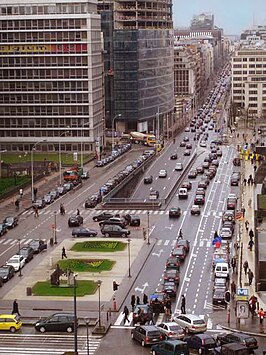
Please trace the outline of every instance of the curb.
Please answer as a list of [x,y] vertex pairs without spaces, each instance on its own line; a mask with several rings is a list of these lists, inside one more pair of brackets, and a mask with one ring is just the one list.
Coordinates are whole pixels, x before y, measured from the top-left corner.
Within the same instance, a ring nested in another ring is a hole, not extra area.
[[266,332],[264,335],[263,333],[251,332],[245,330],[241,330],[234,328],[232,328],[228,326],[224,326],[220,324],[218,324],[222,329],[227,330],[233,332],[240,333],[244,333],[248,335],[254,336],[258,336],[261,337],[266,338]]

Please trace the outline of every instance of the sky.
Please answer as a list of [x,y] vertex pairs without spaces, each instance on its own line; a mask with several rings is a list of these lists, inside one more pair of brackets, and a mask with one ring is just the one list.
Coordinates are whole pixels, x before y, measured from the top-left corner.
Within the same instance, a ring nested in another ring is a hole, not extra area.
[[174,27],[190,27],[190,22],[193,16],[205,12],[209,12],[214,14],[214,21],[216,26],[224,29],[224,34],[231,35],[239,35],[244,29],[252,29],[254,25],[266,25],[266,0],[172,0],[173,6],[173,13]]

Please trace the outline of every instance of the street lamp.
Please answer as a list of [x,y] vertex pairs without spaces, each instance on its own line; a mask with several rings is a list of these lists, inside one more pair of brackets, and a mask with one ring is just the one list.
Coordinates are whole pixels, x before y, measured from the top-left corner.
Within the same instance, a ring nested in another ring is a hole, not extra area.
[[73,275],[74,287],[73,292],[74,310],[74,355],[78,355],[78,347],[77,330],[77,310],[76,293],[76,289],[77,285],[76,284],[76,280],[77,274],[74,273]]
[[129,278],[132,277],[131,274],[131,269],[130,254],[130,245],[131,239],[129,238],[127,239],[128,243],[128,276]]
[[101,328],[101,298],[100,289],[102,282],[103,281],[99,280],[97,281],[98,291],[98,297],[99,295],[98,302],[98,314],[99,324],[99,328]]
[[68,134],[69,134],[69,131],[64,131],[66,132],[62,132],[59,136],[59,171],[60,185],[60,187],[62,183],[62,179],[61,172],[62,166],[61,151],[61,139],[60,139],[63,135]]
[[57,223],[56,216],[57,212],[55,210],[54,213],[54,244],[57,244]]
[[2,159],[1,154],[7,152],[7,150],[4,150],[0,151],[0,179],[2,176]]
[[150,245],[150,223],[149,219],[150,213],[148,210],[147,215],[147,227],[148,225],[147,230],[148,228],[147,235],[147,244]]
[[[19,261],[19,275],[17,276],[22,277],[23,276],[21,272],[21,268],[20,259]],[[18,254],[20,257],[20,239],[18,239]]]
[[111,121],[112,125],[111,127],[112,129],[112,153],[114,149],[114,123],[115,119],[122,116],[121,114],[118,114],[112,118],[112,123]]
[[82,134],[81,149],[80,160],[81,164],[81,168],[83,168],[84,164],[84,161],[83,156],[84,156],[83,152],[83,148],[84,132],[84,126],[90,125],[90,121],[89,121],[85,123],[84,124],[84,120],[83,119],[82,128]]
[[89,355],[89,318],[85,318],[84,321],[85,319],[86,327],[86,332],[87,348],[87,355]]
[[33,152],[35,149],[36,145],[37,145],[42,142],[46,142],[48,140],[41,140],[37,142],[32,146],[31,151],[31,188],[32,198],[32,202],[34,202],[34,174],[33,157]]

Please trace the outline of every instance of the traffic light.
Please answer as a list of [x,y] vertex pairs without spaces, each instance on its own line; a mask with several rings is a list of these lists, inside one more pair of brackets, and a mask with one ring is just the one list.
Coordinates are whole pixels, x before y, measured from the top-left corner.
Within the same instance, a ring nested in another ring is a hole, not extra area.
[[224,295],[225,297],[225,301],[228,303],[230,303],[231,295],[230,291],[228,289],[227,292],[226,290]]
[[113,280],[113,291],[117,291],[118,290],[118,286],[120,286],[115,282],[117,281]]

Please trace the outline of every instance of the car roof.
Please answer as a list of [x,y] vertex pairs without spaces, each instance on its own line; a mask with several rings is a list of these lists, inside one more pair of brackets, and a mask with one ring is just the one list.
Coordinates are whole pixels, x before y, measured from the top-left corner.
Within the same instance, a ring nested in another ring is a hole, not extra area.
[[154,325],[141,325],[142,328],[148,331],[159,331],[159,329]]
[[184,316],[192,320],[192,321],[195,320],[205,320],[201,318],[197,315],[193,314],[185,314],[183,315],[178,315],[180,316]]

